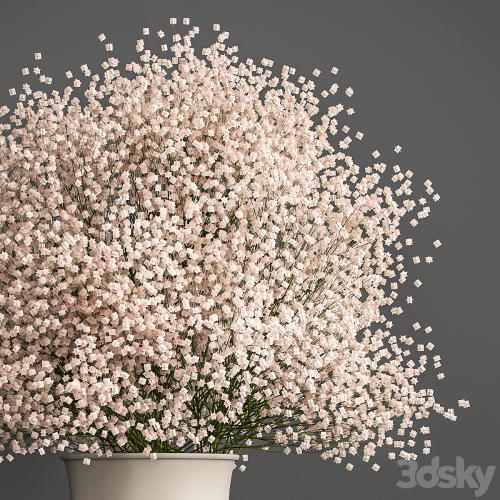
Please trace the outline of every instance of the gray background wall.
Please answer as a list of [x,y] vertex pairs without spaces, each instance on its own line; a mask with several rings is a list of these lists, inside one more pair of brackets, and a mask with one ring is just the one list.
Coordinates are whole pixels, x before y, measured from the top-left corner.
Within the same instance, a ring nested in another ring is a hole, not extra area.
[[[43,67],[56,75],[55,85],[65,83],[63,71],[86,63],[95,67],[105,56],[95,37],[103,30],[113,42],[122,61],[130,57],[143,25],[158,30],[172,16],[188,16],[208,33],[213,22],[218,22],[230,32],[243,57],[267,58],[297,67],[299,72],[310,72],[315,66],[328,71],[332,64],[341,68],[340,82],[354,86],[355,127],[366,132],[366,145],[357,147],[360,162],[375,148],[387,153],[398,143],[405,147],[398,160],[402,166],[413,169],[421,182],[430,177],[443,196],[430,219],[418,231],[417,254],[427,255],[438,236],[444,243],[433,266],[421,265],[420,273],[424,286],[414,295],[416,300],[403,327],[416,318],[434,327],[434,342],[443,356],[447,378],[436,386],[443,401],[451,405],[461,396],[471,399],[472,408],[462,412],[456,424],[432,419],[433,454],[440,457],[441,465],[454,465],[458,455],[469,465],[499,465],[499,334],[498,330],[499,236],[498,228],[500,175],[498,150],[500,14],[497,2],[481,0],[294,1],[122,0],[118,1],[18,0],[0,4],[0,91],[2,104],[9,101],[7,89],[20,83],[20,67],[33,64],[32,55],[36,49],[44,53]],[[323,462],[316,456],[252,455],[247,471],[234,477],[232,499],[314,500],[475,499],[473,489],[400,489],[395,485],[402,475],[397,463],[380,460],[384,466],[378,474],[359,465],[352,474],[330,462]],[[0,466],[0,500],[69,500],[64,468],[56,457],[24,457]],[[483,499],[494,499],[500,496],[499,470]]]

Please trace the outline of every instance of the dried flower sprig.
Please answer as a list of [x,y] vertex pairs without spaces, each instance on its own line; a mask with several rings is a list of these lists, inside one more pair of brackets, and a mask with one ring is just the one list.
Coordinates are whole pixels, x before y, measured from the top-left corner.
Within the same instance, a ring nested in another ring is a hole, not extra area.
[[[343,114],[355,112],[338,103],[321,113],[314,83],[284,65],[279,77],[271,71],[272,60],[239,62],[236,47],[226,46],[228,32],[219,32],[216,42],[197,55],[191,43],[199,30],[195,26],[162,46],[162,58],[145,49],[144,39],[136,41],[140,60],[121,67],[115,56],[106,59],[99,74],[82,65],[83,81],[66,72],[72,83],[61,92],[33,91],[26,82],[0,138],[0,362],[0,443],[9,460],[16,454],[70,449],[99,454],[117,452],[224,452],[254,448],[301,452],[317,451],[339,463],[349,454],[360,453],[367,462],[383,444],[395,447],[403,458],[414,458],[415,422],[437,412],[454,421],[456,415],[435,402],[432,389],[418,387],[432,344],[418,344],[418,362],[411,359],[413,337],[391,335],[391,317],[403,312],[397,301],[399,285],[406,281],[401,226],[406,218],[412,227],[429,214],[429,203],[412,199],[410,174],[395,166],[391,182],[378,152],[372,153],[377,163],[361,169],[348,154],[350,127],[341,124]],[[327,100],[338,91],[336,83],[320,95]],[[114,46],[103,33],[98,38],[110,53]],[[40,82],[46,86],[52,79],[41,74]],[[79,86],[85,98],[73,96]],[[428,180],[427,195],[435,193]]]

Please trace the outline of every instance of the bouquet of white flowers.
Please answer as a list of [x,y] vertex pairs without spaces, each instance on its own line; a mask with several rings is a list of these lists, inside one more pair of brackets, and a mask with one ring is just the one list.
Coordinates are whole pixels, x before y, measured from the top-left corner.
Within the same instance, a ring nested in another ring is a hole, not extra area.
[[[352,137],[342,118],[353,112],[340,104],[320,105],[337,92],[337,83],[317,96],[315,81],[295,76],[295,69],[287,66],[273,74],[273,61],[239,61],[236,47],[226,46],[226,31],[198,55],[191,43],[199,28],[188,28],[158,55],[144,48],[144,40],[136,42],[140,59],[121,68],[118,59],[109,56],[99,74],[82,65],[83,82],[75,78],[62,92],[34,90],[26,83],[11,114],[5,106],[0,147],[0,446],[10,460],[15,453],[73,450],[97,454],[183,452],[224,453],[252,448],[298,453],[315,451],[338,462],[357,452],[367,462],[381,445],[392,445],[403,458],[415,458],[413,423],[436,412],[454,421],[454,411],[437,404],[431,389],[418,384],[433,346],[429,341],[391,334],[392,317],[403,312],[398,288],[406,281],[403,220],[414,226],[429,215],[429,205],[438,198],[428,180],[426,197],[416,200],[411,188],[411,173],[386,165],[375,151],[375,164],[359,167],[348,153]],[[410,435],[396,437],[399,429],[411,429]],[[108,52],[114,48],[101,36]]]

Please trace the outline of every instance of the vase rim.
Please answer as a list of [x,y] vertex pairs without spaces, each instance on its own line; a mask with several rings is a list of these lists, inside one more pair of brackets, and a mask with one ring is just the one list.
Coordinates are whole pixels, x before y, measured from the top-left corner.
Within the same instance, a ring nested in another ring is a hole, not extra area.
[[[241,457],[237,454],[195,453],[156,453],[156,460],[173,459],[190,460],[229,460],[236,461]],[[94,460],[105,460],[128,459],[138,459],[155,461],[149,455],[142,453],[124,453],[116,452],[110,457],[104,456],[99,456],[89,453],[67,453],[59,454],[59,456],[63,461],[80,460],[87,458]]]

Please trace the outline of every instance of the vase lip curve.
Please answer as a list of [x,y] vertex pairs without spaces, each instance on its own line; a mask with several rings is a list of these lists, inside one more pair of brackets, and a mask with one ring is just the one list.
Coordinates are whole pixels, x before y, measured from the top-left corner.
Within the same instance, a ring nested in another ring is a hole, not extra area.
[[176,459],[207,460],[228,460],[235,461],[240,459],[240,456],[236,454],[206,453],[156,453],[156,460],[152,458],[148,455],[143,453],[125,453],[115,452],[111,457],[103,456],[99,456],[89,453],[66,453],[58,454],[62,461],[81,460],[87,458],[94,460],[106,460],[129,459],[133,459],[148,460],[152,461],[168,459]]

